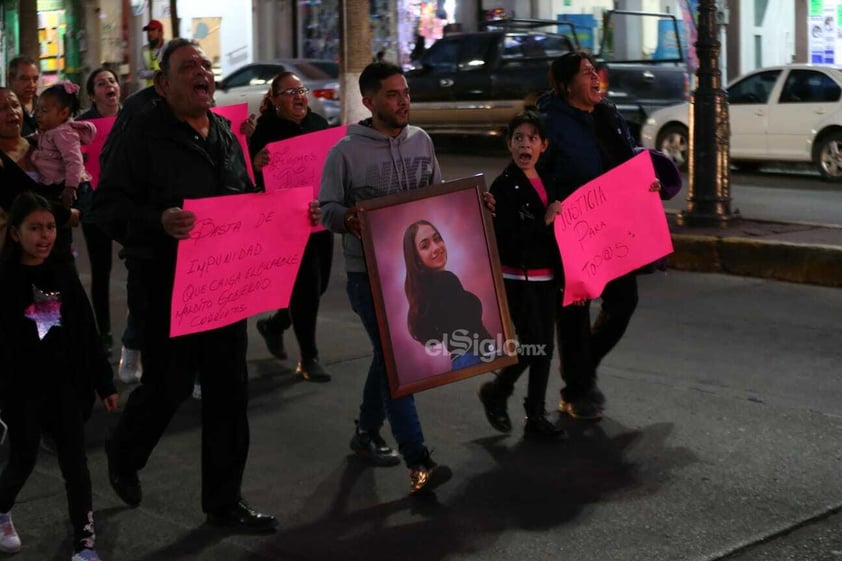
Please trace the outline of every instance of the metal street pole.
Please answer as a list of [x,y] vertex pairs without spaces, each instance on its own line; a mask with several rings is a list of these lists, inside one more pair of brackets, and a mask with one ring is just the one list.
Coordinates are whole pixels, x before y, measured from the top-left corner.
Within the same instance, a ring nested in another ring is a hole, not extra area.
[[690,104],[690,128],[689,180],[687,208],[677,215],[678,225],[695,226],[728,226],[739,215],[732,212],[730,206],[729,140],[730,134],[727,96],[722,87],[719,65],[720,43],[717,37],[716,14],[716,0],[699,0],[698,39],[696,44],[699,66],[697,72],[698,86],[692,96]]

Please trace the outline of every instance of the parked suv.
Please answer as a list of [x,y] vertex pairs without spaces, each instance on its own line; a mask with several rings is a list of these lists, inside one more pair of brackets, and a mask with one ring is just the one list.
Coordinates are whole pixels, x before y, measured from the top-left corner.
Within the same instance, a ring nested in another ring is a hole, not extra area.
[[324,117],[332,127],[340,123],[340,113],[338,71],[338,65],[335,61],[318,59],[278,59],[272,61],[251,63],[240,67],[217,84],[214,98],[217,105],[230,105],[244,102],[248,103],[250,113],[259,114],[259,107],[274,77],[281,72],[291,71],[301,78],[304,86],[310,89],[309,98],[309,105],[312,111]]
[[[525,99],[533,98],[550,88],[548,74],[550,63],[560,55],[579,48],[575,28],[570,22],[512,18],[483,22],[483,31],[449,34],[435,42],[406,75],[412,98],[411,122],[432,133],[483,134],[501,134],[511,117],[523,108]],[[604,41],[600,53],[596,55],[602,88],[608,100],[616,105],[636,137],[645,119],[653,110],[687,100],[689,92],[689,79],[678,39],[678,21],[669,14],[612,10],[606,16],[607,25],[612,31],[608,45]],[[672,49],[657,50],[650,55],[632,54],[630,44],[641,45],[628,39],[646,26],[658,25],[663,43],[676,46]]]
[[523,108],[525,96],[548,90],[548,68],[552,60],[576,47],[566,35],[528,30],[494,30],[448,34],[434,43],[418,61],[419,65],[406,73],[412,99],[411,122],[432,133],[487,134],[499,134],[513,115]]

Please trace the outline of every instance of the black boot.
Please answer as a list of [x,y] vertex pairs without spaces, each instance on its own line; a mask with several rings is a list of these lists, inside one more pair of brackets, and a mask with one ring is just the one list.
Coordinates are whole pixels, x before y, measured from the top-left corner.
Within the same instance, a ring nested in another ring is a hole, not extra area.
[[524,401],[524,407],[526,414],[526,418],[524,430],[525,435],[543,438],[562,438],[566,436],[566,431],[561,427],[551,421],[546,417],[546,413],[542,404],[533,404],[528,399]]
[[491,426],[497,430],[506,433],[510,432],[512,428],[511,421],[507,412],[507,397],[500,392],[496,386],[494,381],[490,381],[483,384],[478,391],[479,398],[483,405],[486,417]]

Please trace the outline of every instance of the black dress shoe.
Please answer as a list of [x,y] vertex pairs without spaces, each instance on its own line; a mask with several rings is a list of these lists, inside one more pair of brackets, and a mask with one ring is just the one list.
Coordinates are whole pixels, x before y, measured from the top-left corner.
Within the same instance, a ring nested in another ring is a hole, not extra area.
[[207,514],[207,522],[212,525],[238,531],[252,533],[269,533],[277,531],[277,520],[272,516],[259,513],[250,507],[244,500],[240,500],[236,505],[227,510]]
[[274,329],[269,319],[264,318],[257,321],[256,325],[258,331],[264,339],[267,349],[273,356],[281,360],[285,360],[288,356],[284,346],[283,335],[283,330]]
[[120,472],[116,470],[114,461],[112,458],[113,454],[109,442],[106,442],[105,448],[107,457],[109,482],[116,493],[124,503],[133,508],[140,505],[142,498],[142,491],[140,482],[136,471],[128,472]]

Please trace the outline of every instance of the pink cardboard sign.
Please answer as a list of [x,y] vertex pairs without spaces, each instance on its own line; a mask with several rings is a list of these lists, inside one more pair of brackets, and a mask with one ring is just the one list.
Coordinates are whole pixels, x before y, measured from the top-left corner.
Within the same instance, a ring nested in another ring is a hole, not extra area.
[[310,189],[301,188],[269,193],[259,193],[186,200],[183,209],[195,212],[196,224],[189,239],[179,240],[171,308],[171,337],[215,329],[265,311],[287,307],[300,263],[310,231],[309,204],[312,195]]
[[[328,151],[342,138],[347,135],[347,126],[340,126],[298,136],[288,139],[267,144],[270,161],[262,170],[265,190],[271,192],[282,189],[306,186],[311,188],[314,200],[318,200],[321,176]],[[324,230],[323,226],[314,226],[312,232]]]
[[655,261],[673,251],[672,241],[659,193],[648,190],[656,177],[649,153],[644,152],[582,186],[562,202],[562,213],[555,218],[554,227],[556,240],[562,257],[565,279],[563,306],[582,299],[592,299],[599,296],[608,282],[625,274]]
[[231,129],[240,144],[246,163],[249,176],[254,183],[255,179],[248,147],[247,138],[240,131],[241,124],[248,119],[248,103],[242,103],[233,105],[216,107],[211,108],[211,111],[231,121]]
[[269,164],[262,169],[266,192],[293,187],[310,186],[313,192],[314,199],[318,199],[318,191],[323,168],[328,151],[342,138],[347,135],[347,126],[340,126],[306,134],[267,144],[270,160]]
[[91,181],[91,185],[93,189],[97,188],[101,171],[100,164],[100,154],[114,124],[116,116],[93,119],[88,120],[96,127],[96,134],[91,143],[81,147],[81,151],[83,155],[85,168],[92,177]]

